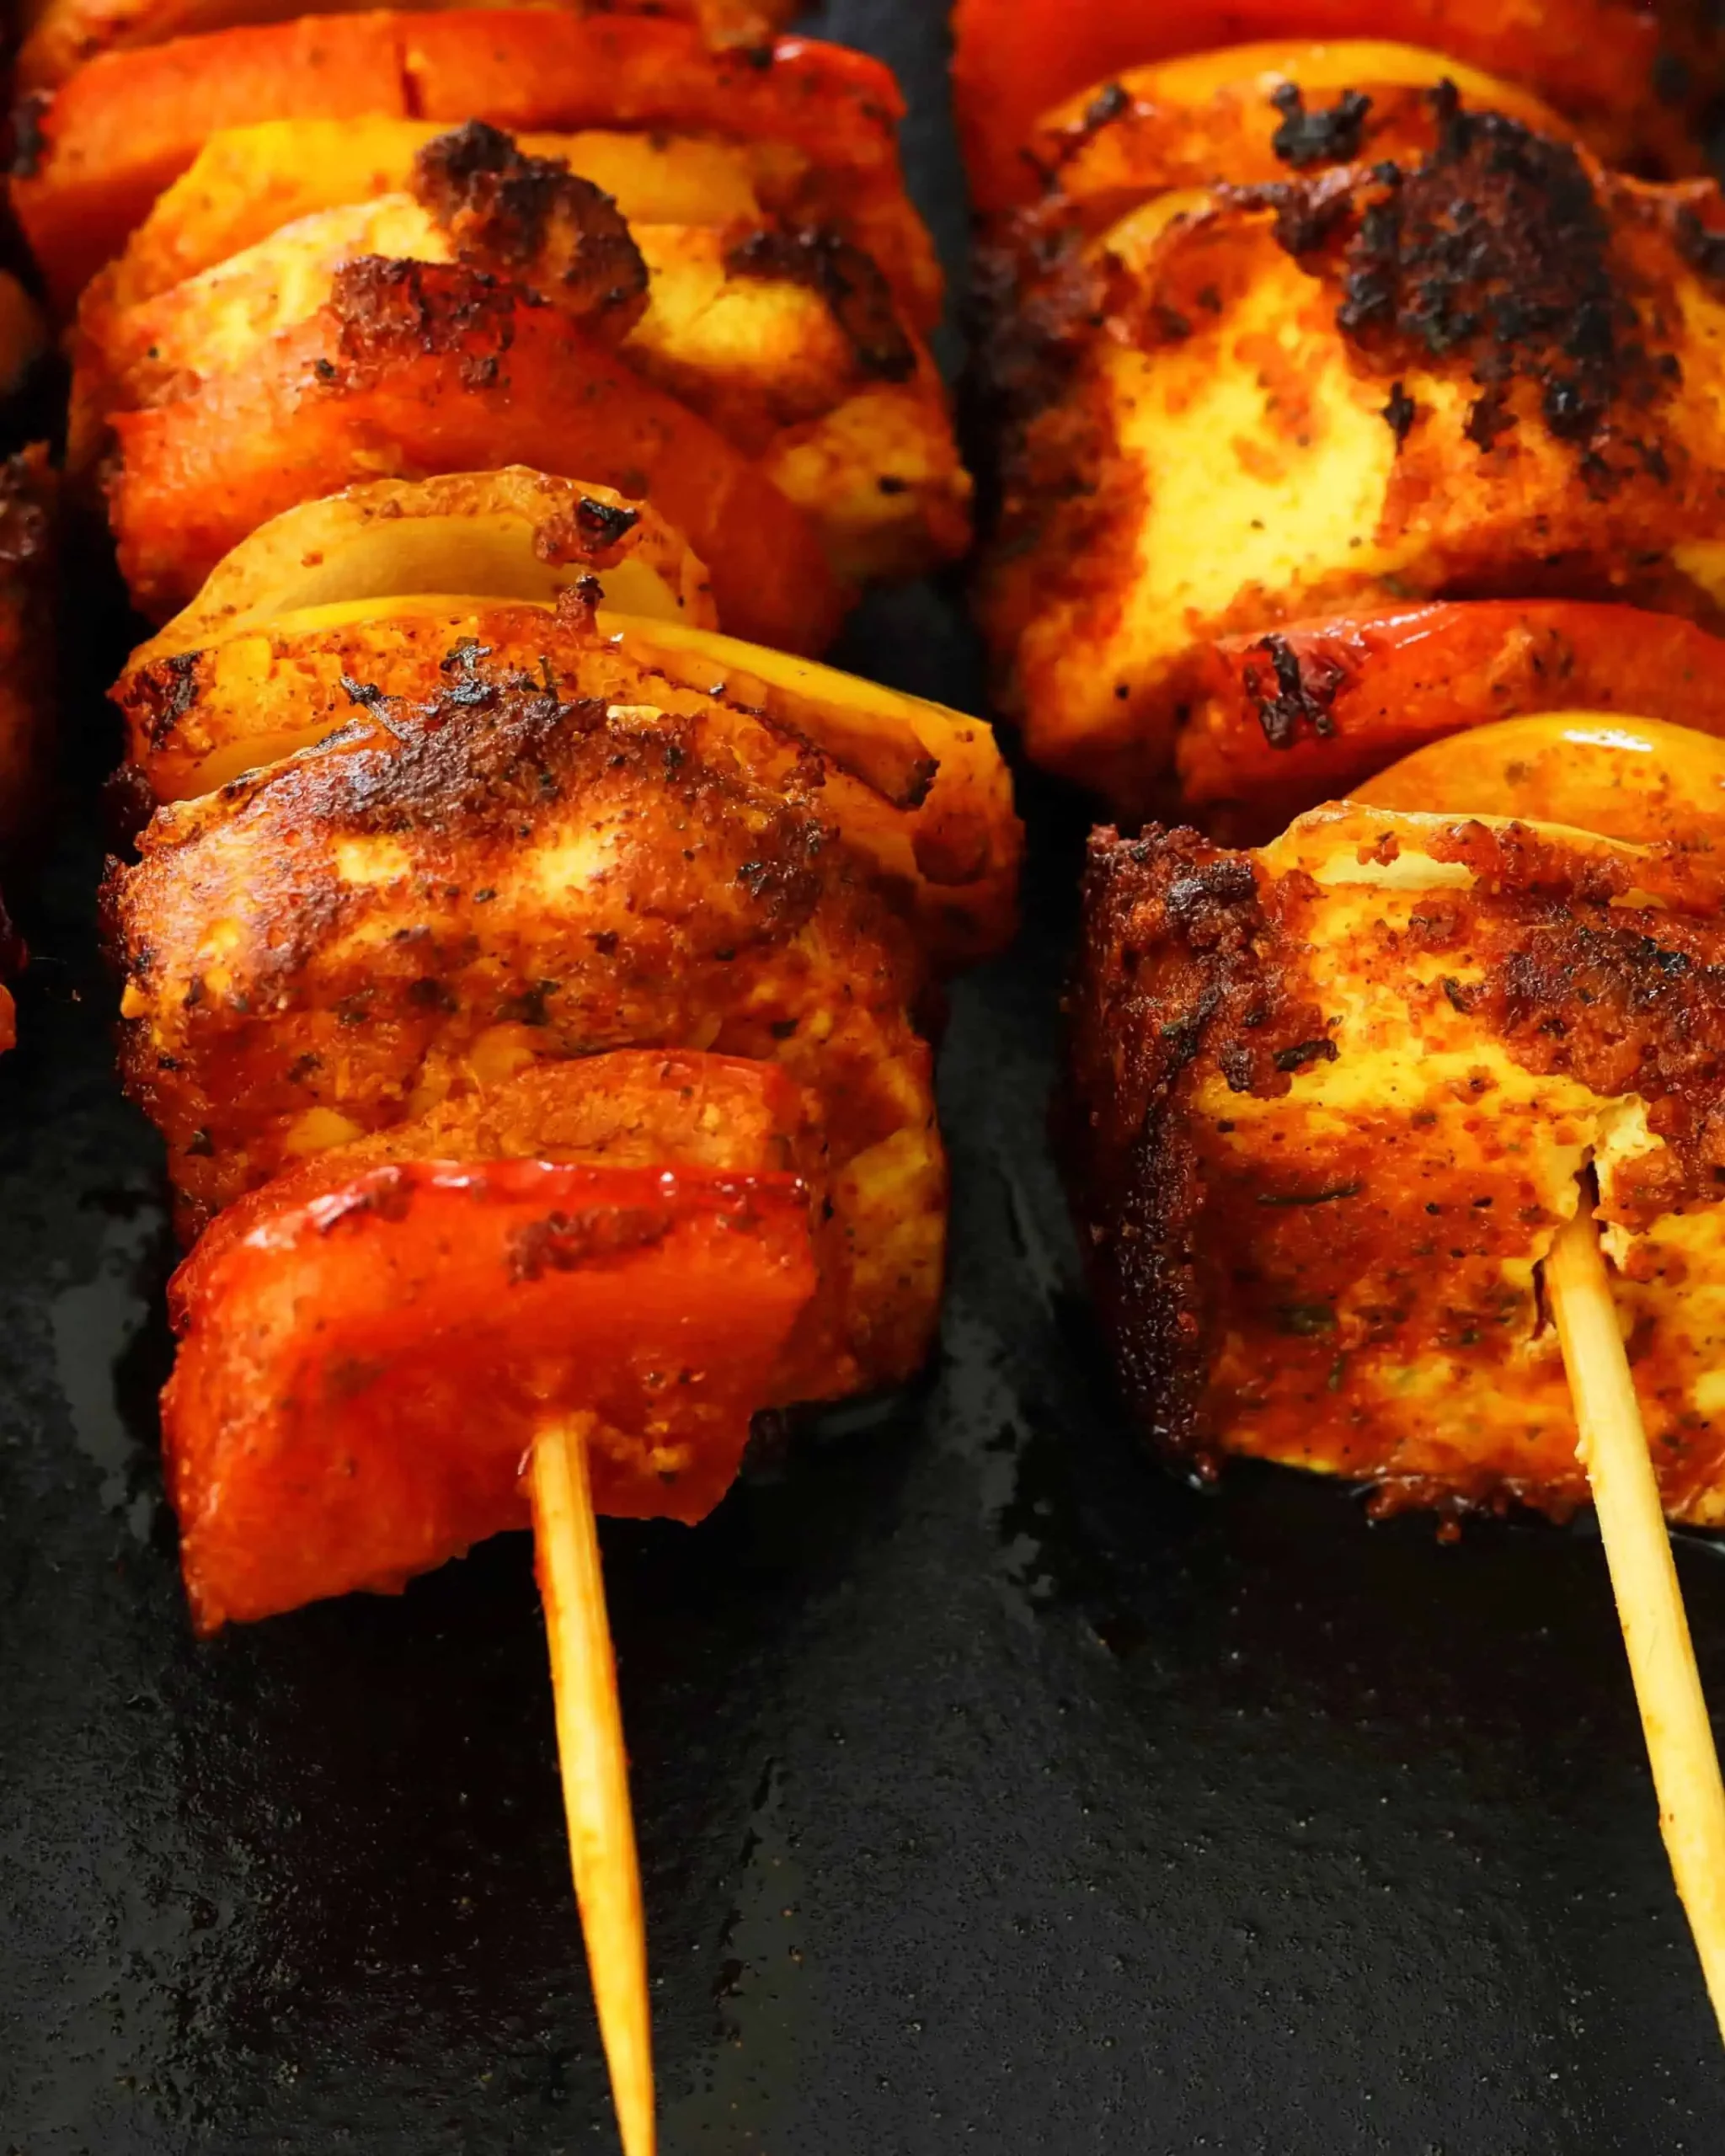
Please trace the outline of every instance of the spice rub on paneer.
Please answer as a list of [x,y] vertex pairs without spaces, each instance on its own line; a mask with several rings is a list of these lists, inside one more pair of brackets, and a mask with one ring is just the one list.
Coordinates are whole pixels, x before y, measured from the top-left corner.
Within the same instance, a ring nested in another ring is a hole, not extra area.
[[1007,771],[985,725],[938,706],[718,633],[705,564],[655,511],[588,482],[513,468],[371,481],[270,520],[224,558],[191,605],[135,654],[116,690],[131,756],[130,797],[156,809],[105,891],[112,952],[123,973],[122,1075],[163,1134],[190,1253],[174,1291],[181,1355],[164,1401],[164,1439],[195,1620],[205,1629],[361,1586],[389,1587],[526,1516],[521,1465],[548,1422],[579,1423],[600,1509],[695,1521],[729,1486],[756,1415],[903,1382],[926,1358],[939,1311],[948,1199],[929,1041],[945,973],[1009,939],[1020,839]]
[[943,970],[1000,950],[1012,934],[1022,841],[1007,771],[986,723],[924,699],[714,632],[715,613],[704,565],[657,513],[604,488],[515,468],[419,482],[373,481],[272,519],[226,558],[193,604],[133,654],[114,691],[143,794],[162,803],[211,792],[244,772],[327,740],[343,749],[387,742],[391,711],[433,703],[455,688],[476,701],[511,679],[553,691],[566,702],[646,707],[701,722],[765,783],[818,793],[820,813],[886,901],[912,921],[934,966]]
[[1085,248],[1132,211],[1169,190],[1271,184],[1339,167],[1422,157],[1437,147],[1444,121],[1431,93],[1447,83],[1473,109],[1500,112],[1553,139],[1575,139],[1563,118],[1525,90],[1433,50],[1359,39],[1302,44],[1285,39],[1136,65],[1044,112],[1025,154],[1038,179],[1033,195],[985,220],[980,278],[985,299],[1010,334],[1012,310],[1060,317],[1063,285],[1094,278]]
[[1038,760],[1092,787],[1133,816],[1153,803],[1217,640],[1335,612],[1384,611],[1424,600],[1563,598],[1628,604],[1719,626],[1725,507],[1725,437],[1718,388],[1725,327],[1718,192],[1706,182],[1658,189],[1606,174],[1585,152],[1439,88],[1431,93],[1438,140],[1427,153],[1290,176],[1280,184],[1156,195],[1094,242],[1065,315],[1033,324],[1033,365],[1007,355],[1012,417],[1003,446],[999,508],[979,597],[1002,696]]
[[391,712],[379,746],[313,748],[206,797],[161,810],[143,835],[139,865],[117,871],[109,890],[126,986],[122,1060],[128,1086],[163,1130],[186,1223],[192,1227],[304,1157],[430,1113],[451,1097],[501,1082],[536,1062],[633,1047],[697,1049],[779,1064],[821,1102],[828,1150],[827,1198],[844,1229],[848,1377],[836,1390],[905,1376],[924,1355],[938,1300],[946,1182],[931,1087],[931,1051],[911,1022],[927,973],[909,932],[874,894],[808,800],[756,781],[711,721],[602,703],[570,704],[533,684],[457,677],[430,706]]
[[1312,811],[1258,852],[1230,851],[1183,830],[1092,840],[1085,933],[1071,997],[1071,1075],[1061,1124],[1076,1219],[1129,1401],[1153,1438],[1207,1472],[1224,1453],[1249,1454],[1376,1484],[1381,1503],[1522,1502],[1561,1515],[1588,1499],[1561,1355],[1541,1290],[1541,1264],[1591,1166],[1639,1401],[1668,1513],[1698,1524],[1725,1520],[1725,897],[1713,854],[1618,843],[1570,829],[1343,805]]

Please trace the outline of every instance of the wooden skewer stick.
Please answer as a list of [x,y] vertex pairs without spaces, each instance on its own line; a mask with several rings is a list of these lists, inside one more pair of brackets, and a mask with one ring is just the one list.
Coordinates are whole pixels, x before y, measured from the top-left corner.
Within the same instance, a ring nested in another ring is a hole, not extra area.
[[536,1438],[529,1470],[538,1576],[547,1633],[569,1842],[596,2010],[606,2056],[624,2156],[655,2156],[656,2136],[644,1915],[620,1711],[587,1461],[588,1417],[576,1417],[547,1427]]
[[1578,1432],[1578,1454],[1589,1474],[1643,1726],[1669,1863],[1691,1929],[1716,2015],[1725,2036],[1725,1794],[1657,1484],[1592,1209],[1585,1191],[1576,1216],[1560,1230],[1546,1264],[1546,1281],[1571,1388]]

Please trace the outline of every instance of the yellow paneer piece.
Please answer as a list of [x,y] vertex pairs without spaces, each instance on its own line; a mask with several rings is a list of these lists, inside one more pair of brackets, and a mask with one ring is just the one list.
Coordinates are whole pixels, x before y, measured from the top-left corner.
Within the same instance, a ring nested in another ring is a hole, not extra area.
[[[353,120],[282,120],[222,131],[211,136],[191,168],[163,195],[117,264],[104,273],[99,304],[120,312],[255,243],[281,226],[305,216],[409,189],[415,157],[427,142],[450,131],[448,123],[377,117]],[[630,222],[748,224],[761,216],[755,176],[784,163],[784,150],[685,136],[585,131],[569,133],[523,133],[515,139],[524,153],[560,160],[610,194]]]

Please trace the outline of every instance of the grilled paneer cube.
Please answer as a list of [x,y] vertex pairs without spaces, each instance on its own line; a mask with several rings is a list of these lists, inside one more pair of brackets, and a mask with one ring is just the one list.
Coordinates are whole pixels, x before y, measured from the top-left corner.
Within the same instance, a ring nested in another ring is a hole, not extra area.
[[[960,552],[968,542],[969,480],[959,460],[943,384],[873,260],[836,234],[763,225],[628,225],[609,195],[560,160],[527,155],[501,131],[475,123],[419,142],[406,190],[311,212],[151,297],[116,303],[124,275],[98,280],[79,314],[70,448],[74,469],[104,465],[123,564],[142,606],[174,600],[263,515],[379,469],[413,473],[510,461],[601,475],[637,494],[649,485],[713,563],[734,625],[770,643],[815,649],[831,628],[840,591],[870,577],[915,574]],[[807,558],[811,531],[820,542],[830,576]]]
[[1092,277],[1058,331],[1039,325],[1038,364],[1012,387],[1017,414],[1005,449],[1000,513],[980,597],[1005,697],[1037,759],[1103,792],[1130,814],[1151,803],[1217,640],[1333,611],[1389,609],[1413,600],[1508,596],[1624,601],[1717,625],[1725,587],[1725,435],[1719,387],[1725,317],[1720,267],[1725,207],[1709,183],[1659,189],[1609,176],[1575,148],[1439,91],[1439,139],[1429,153],[1258,188],[1164,194],[1130,214],[1093,246]]
[[630,1047],[701,1049],[777,1063],[820,1101],[828,1148],[827,1197],[843,1237],[844,1356],[835,1364],[835,1390],[906,1376],[925,1354],[939,1296],[946,1184],[931,1089],[931,1054],[910,1017],[927,977],[913,939],[872,891],[805,799],[758,783],[708,718],[563,699],[532,681],[474,682],[455,675],[432,702],[387,712],[377,746],[312,749],[212,795],[162,810],[144,834],[139,865],[116,872],[109,893],[126,987],[123,1063],[129,1086],[163,1129],[190,1228],[302,1158],[418,1117],[544,1060]]
[[117,450],[106,488],[121,569],[139,608],[160,620],[186,603],[226,553],[269,517],[353,483],[385,475],[414,478],[515,464],[602,481],[659,502],[709,565],[721,618],[743,635],[796,651],[823,648],[842,616],[844,595],[827,569],[818,533],[761,467],[571,316],[480,270],[366,257],[335,271],[327,306],[270,341],[267,364],[213,376],[173,402],[112,416]]
[[957,0],[953,15],[955,99],[974,198],[985,212],[1033,197],[1047,158],[1047,130],[1038,117],[1086,89],[1106,114],[1120,72],[1263,40],[1397,40],[1519,84],[1571,117],[1608,161],[1642,169],[1685,172],[1699,168],[1701,134],[1716,108],[1721,74],[1717,15],[1700,0],[1204,0],[1176,8],[1126,0]]
[[338,749],[387,739],[390,712],[433,702],[456,680],[474,699],[514,679],[553,688],[566,701],[650,706],[700,719],[766,784],[819,790],[820,811],[889,902],[912,919],[937,967],[967,963],[1003,948],[1013,928],[1021,838],[1007,771],[986,725],[923,700],[713,632],[703,572],[686,546],[653,515],[601,490],[518,471],[448,476],[419,485],[378,481],[275,519],[227,558],[195,604],[136,654],[113,693],[125,717],[131,759],[157,801],[210,792],[245,771],[332,738]]
[[1587,1500],[1561,1354],[1541,1292],[1540,1266],[1591,1166],[1638,1395],[1667,1510],[1674,1519],[1725,1522],[1725,937],[1718,856],[1484,817],[1464,820],[1347,804],[1313,811],[1258,852],[1234,852],[1178,829],[1092,840],[1072,1015],[1072,1066],[1062,1134],[1079,1231],[1130,1403],[1155,1439],[1207,1472],[1222,1453],[1246,1453],[1375,1483],[1381,1503],[1523,1502],[1561,1514]]
[[468,266],[531,291],[621,351],[634,370],[711,425],[809,518],[840,580],[916,574],[962,552],[969,539],[969,481],[957,455],[943,388],[921,340],[900,319],[889,287],[868,256],[832,234],[784,232],[773,225],[628,225],[603,191],[558,159],[526,155],[500,131],[474,124],[422,142],[409,173],[411,189],[312,213],[148,299],[116,308],[109,281],[98,280],[80,312],[70,456],[75,468],[102,455],[114,415],[160,408],[269,371],[308,322],[332,305],[339,272],[366,258]]

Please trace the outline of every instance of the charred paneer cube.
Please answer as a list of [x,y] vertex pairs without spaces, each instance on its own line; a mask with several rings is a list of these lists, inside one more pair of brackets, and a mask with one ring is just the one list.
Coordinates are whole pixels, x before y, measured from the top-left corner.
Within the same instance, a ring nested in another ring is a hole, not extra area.
[[1591,1172],[1638,1396],[1667,1513],[1705,1525],[1725,1518],[1725,889],[1716,851],[1614,841],[1568,827],[1342,805],[1312,811],[1258,851],[1231,851],[1182,829],[1092,839],[1083,941],[1071,1001],[1071,1071],[1060,1124],[1076,1224],[1128,1400],[1146,1432],[1179,1458],[1207,1470],[1225,1454],[1251,1454],[1375,1484],[1381,1504],[1525,1502],[1561,1515],[1588,1499],[1559,1346],[1541,1291],[1541,1263]]
[[1031,755],[1137,815],[1155,806],[1220,642],[1330,614],[1380,612],[1427,600],[1562,599],[1627,604],[1717,627],[1725,585],[1725,442],[1717,387],[1725,334],[1725,205],[1709,183],[1659,189],[1609,174],[1583,150],[1440,87],[1429,93],[1437,134],[1429,150],[1275,182],[1155,195],[1091,243],[1058,304],[1044,291],[1019,349],[1003,352],[1004,436],[996,516],[978,597],[1004,706],[1021,720]]

